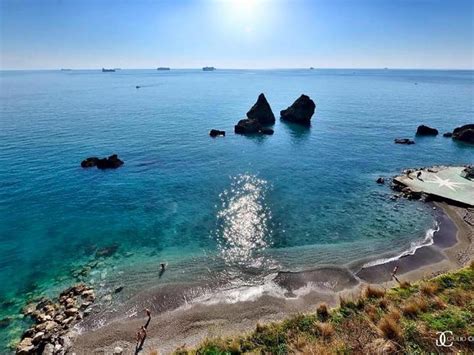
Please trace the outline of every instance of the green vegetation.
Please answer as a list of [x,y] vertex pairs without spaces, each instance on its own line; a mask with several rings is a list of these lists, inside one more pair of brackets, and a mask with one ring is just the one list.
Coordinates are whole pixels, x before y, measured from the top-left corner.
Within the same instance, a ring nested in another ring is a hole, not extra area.
[[179,348],[175,354],[227,354],[260,353],[285,354],[299,352],[321,354],[346,353],[411,353],[415,354],[436,353],[442,351],[470,353],[473,344],[467,341],[454,341],[450,349],[435,346],[439,331],[452,331],[454,336],[467,338],[474,335],[474,262],[469,267],[413,284],[404,281],[397,287],[387,291],[368,285],[357,299],[340,299],[340,307],[330,310],[325,304],[319,305],[314,314],[300,314],[283,321],[263,325],[257,324],[256,329],[249,334],[225,339],[207,339],[196,349]]

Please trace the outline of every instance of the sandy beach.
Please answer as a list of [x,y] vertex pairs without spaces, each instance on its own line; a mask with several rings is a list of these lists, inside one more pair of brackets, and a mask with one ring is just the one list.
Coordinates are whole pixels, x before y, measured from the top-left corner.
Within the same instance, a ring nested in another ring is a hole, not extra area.
[[[153,313],[147,336],[143,349],[140,353],[147,354],[154,350],[158,350],[160,354],[167,354],[182,346],[195,346],[207,337],[219,337],[252,330],[258,322],[280,320],[291,314],[313,311],[319,303],[323,302],[336,307],[340,295],[349,296],[358,294],[365,283],[379,284],[386,289],[395,284],[390,279],[390,274],[396,264],[398,279],[406,281],[414,281],[459,268],[465,265],[472,259],[473,251],[474,226],[472,224],[473,210],[441,203],[434,204],[440,213],[438,218],[439,230],[434,233],[432,245],[420,247],[414,253],[392,261],[362,268],[356,265],[350,267],[351,270],[343,268],[322,268],[297,273],[281,272],[273,279],[274,283],[286,291],[280,296],[270,293],[241,302],[209,302],[209,300],[189,304],[157,314]],[[79,333],[70,352],[78,354],[113,354],[114,347],[121,347],[126,355],[135,353],[135,335],[138,328],[146,322],[145,312],[125,319],[117,319],[95,330]],[[161,295],[151,294],[141,294],[132,300],[138,304],[141,299],[145,306],[150,299],[159,301]],[[81,326],[85,329],[98,319],[90,317]],[[140,303],[136,308],[140,310]]]

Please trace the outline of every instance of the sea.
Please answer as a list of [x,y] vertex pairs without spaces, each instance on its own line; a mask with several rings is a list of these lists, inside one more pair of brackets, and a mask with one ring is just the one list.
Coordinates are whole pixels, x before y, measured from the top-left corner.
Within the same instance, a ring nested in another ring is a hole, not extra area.
[[[474,148],[441,135],[474,120],[474,71],[457,70],[365,70],[343,69],[255,70],[124,70],[104,73],[99,70],[0,71],[0,346],[5,349],[19,339],[29,322],[19,314],[25,304],[42,296],[54,296],[65,287],[80,281],[93,285],[99,294],[108,295],[119,285],[128,299],[145,289],[200,283],[214,286],[195,293],[231,294],[237,302],[245,287],[263,286],[275,272],[308,270],[325,266],[348,266],[392,258],[429,241],[437,222],[432,206],[421,202],[393,199],[389,183],[381,185],[374,182],[381,176],[388,179],[406,168],[474,163]],[[246,113],[263,92],[277,118],[272,136],[244,136],[233,134],[233,127]],[[302,93],[311,96],[317,107],[309,128],[280,121],[279,112],[292,104]],[[105,157],[115,153],[126,163],[116,170],[83,169],[79,163],[89,156]],[[437,137],[414,137],[420,123],[439,129]],[[394,145],[394,137],[415,139],[415,145]],[[209,129],[226,130],[225,137],[210,138]],[[166,264],[166,272],[160,272],[160,263]]]

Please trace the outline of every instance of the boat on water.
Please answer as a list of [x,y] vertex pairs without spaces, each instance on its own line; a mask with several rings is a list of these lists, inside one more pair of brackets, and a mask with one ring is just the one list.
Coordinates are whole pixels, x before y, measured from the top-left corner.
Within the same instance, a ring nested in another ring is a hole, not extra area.
[[168,67],[158,67],[157,70],[160,71],[168,71],[171,69]]
[[114,72],[117,70],[113,69],[110,69],[102,68],[102,72]]
[[72,71],[72,69],[64,68],[59,69],[62,71]]
[[308,68],[311,70],[312,70],[316,69],[313,67]]
[[205,71],[213,71],[217,69],[215,67],[211,67],[205,66],[207,67],[203,67],[202,70]]

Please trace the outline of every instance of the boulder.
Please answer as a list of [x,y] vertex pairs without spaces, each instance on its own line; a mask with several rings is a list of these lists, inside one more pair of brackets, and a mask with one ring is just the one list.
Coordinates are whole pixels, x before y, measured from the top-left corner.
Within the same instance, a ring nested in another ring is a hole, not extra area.
[[96,167],[100,169],[115,169],[119,167],[125,163],[117,157],[116,153],[106,158],[89,157],[81,162],[81,167],[85,168]]
[[384,178],[382,177],[380,177],[375,181],[379,184],[384,184],[385,182]]
[[255,134],[260,132],[263,127],[262,126],[257,120],[253,119],[243,119],[238,122],[238,124],[234,126],[234,130],[236,134]]
[[258,97],[257,101],[251,108],[247,113],[247,118],[253,120],[257,120],[260,124],[265,125],[270,125],[275,123],[275,117],[268,102],[265,97],[265,96],[262,92]]
[[427,126],[425,125],[419,125],[417,129],[416,135],[423,136],[434,136],[439,134],[438,130]]
[[123,350],[124,352],[123,348],[119,347],[121,346],[116,346],[113,351],[113,354],[115,355],[119,355],[123,354]]
[[211,129],[209,133],[210,136],[213,137],[221,136],[225,136],[225,131],[218,130],[214,129]]
[[98,163],[99,158],[95,157],[90,157],[88,158],[87,158],[81,162],[81,167],[86,168],[94,167],[97,166],[97,161]]
[[405,144],[409,145],[414,144],[416,143],[414,141],[407,138],[398,138],[393,141],[397,144]]
[[16,354],[29,354],[33,353],[34,346],[32,343],[32,338],[27,338],[29,337],[25,338],[18,344],[16,351]]
[[443,134],[443,137],[448,137],[446,138],[452,137],[453,133],[451,132],[447,132]]
[[312,100],[306,95],[301,95],[291,106],[284,110],[280,111],[281,119],[284,120],[305,125],[309,125],[312,117],[315,111],[316,106],[313,100]]
[[452,136],[453,139],[461,141],[466,143],[473,144],[474,144],[474,124],[468,124],[454,129]]
[[97,168],[100,169],[115,169],[123,165],[124,163],[122,160],[121,161],[115,153],[107,158],[99,159],[97,162]]

